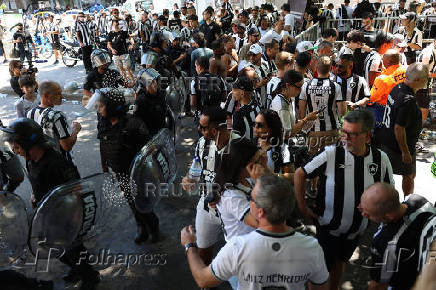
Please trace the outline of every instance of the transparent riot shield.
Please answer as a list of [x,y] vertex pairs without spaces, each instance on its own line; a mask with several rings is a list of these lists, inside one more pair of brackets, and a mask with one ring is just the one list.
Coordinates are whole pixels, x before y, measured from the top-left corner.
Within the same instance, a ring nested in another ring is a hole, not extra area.
[[67,183],[57,187],[47,194],[39,205],[32,219],[28,242],[29,248],[34,256],[38,252],[39,257],[43,258],[50,255],[56,258],[60,257],[65,249],[65,251],[79,243],[86,241],[96,236],[104,228],[108,221],[107,217],[113,207],[119,205],[120,200],[125,199],[121,195],[116,179],[110,174],[96,174],[85,178]]
[[12,263],[25,254],[25,250],[27,247],[26,242],[29,229],[25,204],[21,198],[16,194],[4,191],[0,191],[0,267],[9,267]]
[[170,131],[166,127],[158,132],[141,150],[137,155],[132,163],[130,176],[136,188],[135,203],[137,210],[143,213],[149,213],[160,199],[166,192],[174,180],[176,175],[177,169],[175,151],[174,145]]

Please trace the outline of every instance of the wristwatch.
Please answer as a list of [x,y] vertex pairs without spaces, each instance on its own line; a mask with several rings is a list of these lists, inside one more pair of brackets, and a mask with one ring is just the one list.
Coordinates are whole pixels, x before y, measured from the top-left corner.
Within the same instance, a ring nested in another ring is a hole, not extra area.
[[191,243],[185,244],[185,253],[187,253],[188,249],[192,247],[198,248],[197,244],[194,242],[195,243]]

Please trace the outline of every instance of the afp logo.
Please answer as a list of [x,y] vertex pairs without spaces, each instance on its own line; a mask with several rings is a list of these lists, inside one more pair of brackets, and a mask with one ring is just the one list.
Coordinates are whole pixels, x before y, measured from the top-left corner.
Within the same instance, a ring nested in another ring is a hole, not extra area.
[[368,163],[368,169],[370,174],[373,176],[377,173],[378,169],[378,165],[374,163],[370,163],[369,165]]

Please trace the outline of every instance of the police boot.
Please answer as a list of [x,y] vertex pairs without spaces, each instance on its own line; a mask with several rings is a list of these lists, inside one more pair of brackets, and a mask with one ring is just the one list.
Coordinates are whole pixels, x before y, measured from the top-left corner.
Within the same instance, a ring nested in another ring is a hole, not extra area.
[[134,241],[137,245],[148,240],[149,236],[148,231],[146,227],[146,223],[143,221],[144,219],[142,216],[142,214],[138,212],[134,204],[129,204],[131,208],[133,214],[135,218],[135,220],[137,224],[137,232]]
[[152,236],[152,243],[156,243],[159,239],[160,234],[159,231],[159,220],[155,213],[153,212],[149,213],[147,213],[141,214],[143,218],[144,223],[147,225],[150,230],[150,232]]

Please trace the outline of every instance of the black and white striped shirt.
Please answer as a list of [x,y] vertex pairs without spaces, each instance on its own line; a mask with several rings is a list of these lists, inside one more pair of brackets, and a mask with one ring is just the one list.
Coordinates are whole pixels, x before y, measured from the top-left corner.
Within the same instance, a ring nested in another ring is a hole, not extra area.
[[56,143],[57,147],[56,149],[68,160],[72,161],[72,157],[70,152],[64,151],[60,145],[59,140],[65,139],[71,136],[71,132],[65,115],[63,112],[54,110],[53,108],[44,108],[37,106],[39,107],[34,108],[27,112],[27,118],[31,119],[38,123],[42,128],[45,134],[53,139]]
[[243,106],[237,111],[233,115],[232,128],[242,137],[244,137],[250,140],[254,140],[254,127],[255,119],[257,115],[261,110],[260,106],[258,104],[254,99],[248,104]]
[[374,147],[368,147],[368,153],[364,156],[355,156],[343,147],[334,145],[327,147],[306,164],[303,168],[308,178],[320,177],[318,184],[317,210],[319,226],[326,227],[332,236],[341,236],[351,239],[357,238],[365,229],[367,225],[367,219],[363,218],[357,207],[359,205],[361,196],[366,188],[377,182],[384,182],[393,184],[392,169],[389,159],[385,153]]
[[[214,141],[206,139],[202,136],[198,141],[195,150],[195,155],[200,161],[201,167],[202,165],[201,182],[207,184],[211,184],[215,181],[216,173],[219,167],[219,161],[220,159],[217,148]],[[206,195],[206,189],[202,188],[201,194]],[[209,208],[206,206],[206,211]]]
[[[148,44],[150,40],[151,33],[147,24],[147,22],[138,21],[138,36],[141,40],[142,43],[144,43]],[[143,41],[141,36],[141,32],[142,32],[145,38],[145,41]]]
[[261,67],[262,65],[263,70],[267,72],[267,76],[269,74],[276,75],[278,70],[274,60],[273,59],[269,59],[268,55],[265,52],[262,56]]
[[370,71],[375,72],[381,72],[382,70],[382,59],[381,55],[375,50],[372,50],[367,56],[365,59],[364,64],[364,74],[366,82],[369,84],[369,73]]
[[87,23],[79,21],[76,21],[75,28],[75,32],[79,33],[80,37],[80,39],[83,43],[85,47],[86,46],[92,45],[92,33],[90,28]]
[[366,97],[370,98],[370,91],[367,83],[363,77],[357,75],[353,75],[344,81],[339,77],[337,78],[337,82],[341,87],[342,96],[346,101],[350,101],[354,103]]
[[108,33],[110,30],[110,25],[107,17],[105,16],[100,16],[98,19],[97,24],[97,28],[99,32],[100,35],[104,35]]
[[309,113],[318,110],[324,106],[327,108],[324,111],[319,113],[318,118],[315,120],[315,124],[312,130],[317,131],[327,131],[339,128],[339,122],[337,108],[337,102],[345,101],[342,95],[341,89],[339,85],[328,78],[315,78],[310,81],[303,84],[299,99],[307,102],[307,108]]

